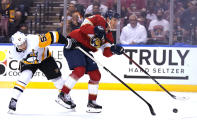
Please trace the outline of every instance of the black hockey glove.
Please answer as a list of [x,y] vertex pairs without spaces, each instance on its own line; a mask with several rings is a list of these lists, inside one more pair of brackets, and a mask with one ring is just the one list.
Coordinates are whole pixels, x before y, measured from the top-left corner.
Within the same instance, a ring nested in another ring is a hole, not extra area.
[[100,39],[105,38],[105,31],[103,27],[101,26],[96,26],[95,25],[94,30],[95,37],[98,37]]
[[79,41],[78,43],[74,38],[67,37],[67,42],[64,47],[66,49],[73,49],[79,45]]
[[124,52],[124,48],[119,45],[112,45],[110,49],[111,49],[112,53],[119,55],[123,54]]

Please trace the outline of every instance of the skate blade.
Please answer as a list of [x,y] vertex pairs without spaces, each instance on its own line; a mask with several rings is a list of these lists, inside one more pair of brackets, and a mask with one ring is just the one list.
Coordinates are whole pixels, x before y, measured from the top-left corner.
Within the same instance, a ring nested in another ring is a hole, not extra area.
[[75,108],[73,108],[69,105],[64,103],[61,99],[57,99],[54,101],[63,107],[74,111],[75,111]]
[[102,111],[102,109],[97,109],[88,107],[86,111],[88,113],[101,113]]
[[10,109],[7,113],[10,114],[14,114],[15,112],[15,111]]

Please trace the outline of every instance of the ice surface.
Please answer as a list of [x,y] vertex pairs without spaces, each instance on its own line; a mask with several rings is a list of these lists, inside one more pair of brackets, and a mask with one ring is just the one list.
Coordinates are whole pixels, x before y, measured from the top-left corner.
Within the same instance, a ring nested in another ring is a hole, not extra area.
[[[12,92],[12,89],[0,89],[0,131],[70,131],[196,131],[197,113],[197,93],[187,93],[173,92],[171,93],[177,96],[183,96],[190,97],[190,99],[185,101],[174,100],[174,99],[164,92],[148,92],[138,91],[138,93],[150,103],[153,107],[156,113],[156,116],[152,116],[147,105],[140,99],[134,94],[130,91],[114,91],[100,90],[98,96],[97,103],[102,105],[103,109],[102,113],[86,113],[86,109],[88,94],[87,90],[71,90],[71,96],[75,103],[77,104],[76,111],[72,111],[64,108],[57,104],[55,100],[58,94],[58,91],[54,89],[26,89],[19,99],[17,106],[17,111],[12,115],[8,114],[8,106]],[[173,108],[178,108],[178,113],[173,113]]]

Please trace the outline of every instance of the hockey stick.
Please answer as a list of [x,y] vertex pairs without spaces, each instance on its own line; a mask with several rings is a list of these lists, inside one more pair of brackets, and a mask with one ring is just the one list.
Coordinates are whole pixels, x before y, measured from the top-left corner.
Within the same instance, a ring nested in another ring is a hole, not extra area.
[[156,115],[153,108],[150,103],[149,103],[142,97],[136,92],[131,88],[124,82],[114,74],[108,69],[99,62],[96,60],[90,55],[80,47],[75,47],[81,51],[91,59],[99,65],[105,70],[108,72],[119,81],[131,91],[136,95],[147,104],[149,108],[152,115]]
[[150,77],[148,78],[150,78],[158,85],[168,94],[173,98],[175,99],[182,100],[186,100],[190,98],[186,97],[179,97],[172,94],[166,89],[155,79],[146,71],[138,64],[130,57],[125,53],[123,53],[124,55],[125,56],[133,63],[147,75]]

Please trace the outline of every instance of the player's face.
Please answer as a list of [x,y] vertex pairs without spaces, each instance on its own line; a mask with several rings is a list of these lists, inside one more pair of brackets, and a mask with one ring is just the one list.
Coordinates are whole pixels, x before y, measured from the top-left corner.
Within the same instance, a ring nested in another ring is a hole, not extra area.
[[24,51],[27,49],[27,43],[25,42],[21,45],[17,46],[18,49]]
[[109,30],[113,29],[117,29],[116,28],[118,21],[119,20],[113,17],[112,19],[107,18],[107,22],[109,26],[108,27],[107,29]]

